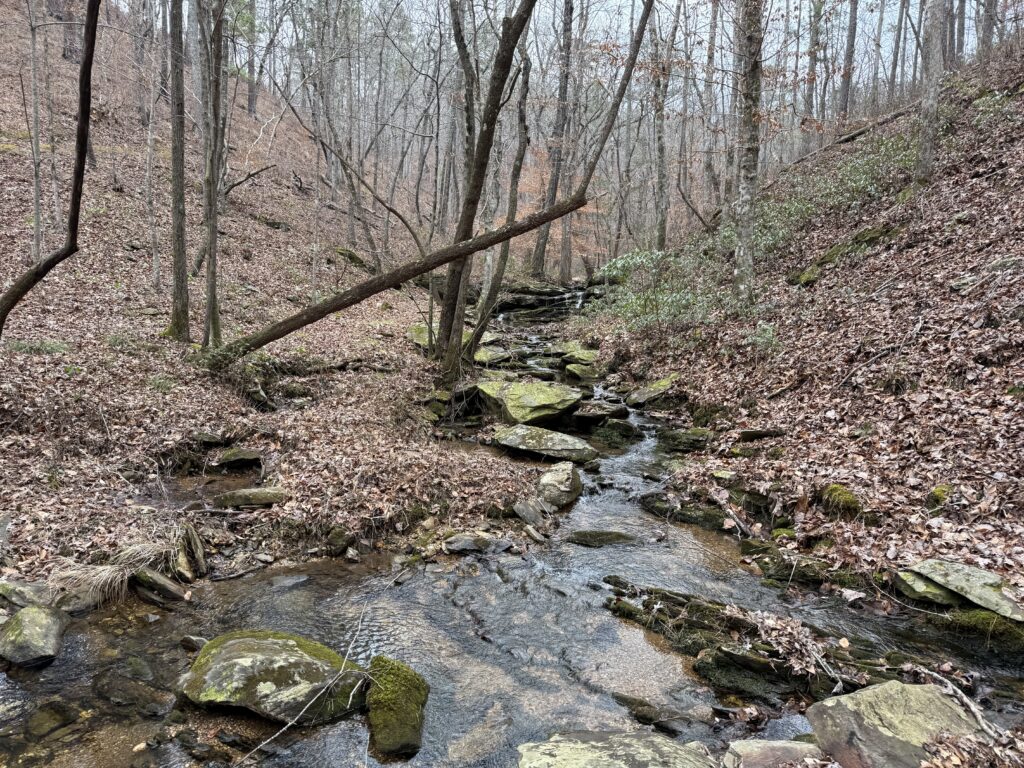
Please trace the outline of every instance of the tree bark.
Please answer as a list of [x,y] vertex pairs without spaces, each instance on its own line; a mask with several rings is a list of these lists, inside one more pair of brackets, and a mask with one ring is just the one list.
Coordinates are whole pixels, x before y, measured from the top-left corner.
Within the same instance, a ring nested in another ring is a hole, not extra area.
[[66,238],[63,245],[25,271],[0,297],[0,338],[3,332],[8,316],[15,307],[50,271],[79,250],[78,235],[85,172],[86,158],[88,152],[92,90],[91,80],[98,22],[100,0],[87,0],[79,74],[79,96],[74,165],[67,218]]
[[[549,155],[551,168],[545,199],[545,206],[551,206],[557,198],[561,175],[562,158],[564,153],[567,130],[569,72],[571,59],[573,8],[573,0],[563,0],[562,27],[562,39],[560,51],[560,63],[558,99]],[[538,234],[531,262],[531,275],[536,278],[543,278],[545,271],[545,254],[550,230],[549,226],[542,226]]]
[[747,305],[754,302],[754,264],[755,200],[757,191],[760,145],[759,111],[761,98],[763,29],[762,24],[762,0],[740,0],[738,69],[740,74],[740,107],[738,133],[739,145],[739,175],[736,211],[738,239],[734,279],[734,286],[738,299]]
[[848,23],[838,108],[839,114],[839,125],[843,126],[847,121],[849,115],[856,43],[859,4],[859,0],[850,0],[849,5],[849,23]]
[[922,50],[922,60],[924,87],[920,119],[921,124],[918,155],[915,176],[918,183],[927,183],[933,175],[939,116],[938,111],[943,65],[942,45],[944,36],[946,4],[944,0],[928,0]]
[[185,225],[185,186],[184,155],[185,143],[184,68],[182,0],[171,0],[170,24],[171,70],[170,74],[171,106],[171,238],[173,285],[172,307],[169,325],[165,333],[171,339],[182,342],[190,341],[188,272]]

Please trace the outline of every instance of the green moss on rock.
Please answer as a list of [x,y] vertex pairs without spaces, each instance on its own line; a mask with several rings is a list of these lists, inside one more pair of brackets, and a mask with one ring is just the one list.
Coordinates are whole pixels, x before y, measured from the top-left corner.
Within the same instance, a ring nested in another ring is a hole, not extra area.
[[408,756],[416,753],[421,747],[425,708],[429,692],[429,686],[422,676],[402,662],[383,656],[376,656],[371,660],[369,671],[372,682],[367,698],[368,716],[374,747],[378,752],[388,755]]
[[931,490],[927,495],[925,501],[926,509],[931,512],[935,512],[943,508],[949,502],[952,491],[951,485],[947,484],[940,484]]
[[820,499],[825,511],[840,518],[847,519],[857,517],[863,513],[863,507],[856,495],[842,484],[834,483],[825,487],[820,494]]

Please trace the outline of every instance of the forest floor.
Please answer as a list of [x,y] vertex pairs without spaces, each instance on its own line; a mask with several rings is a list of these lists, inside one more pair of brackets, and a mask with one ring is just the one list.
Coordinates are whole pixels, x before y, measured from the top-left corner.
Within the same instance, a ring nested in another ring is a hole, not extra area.
[[[941,113],[946,122],[934,181],[922,190],[911,184],[913,155],[862,199],[819,208],[759,268],[759,307],[741,315],[720,313],[701,324],[622,331],[619,317],[588,318],[584,336],[603,340],[604,358],[622,362],[618,377],[646,381],[677,373],[688,403],[669,414],[683,425],[708,414],[718,431],[710,454],[688,456],[671,483],[680,496],[722,496],[710,473],[726,469],[795,512],[795,531],[777,531],[784,546],[824,553],[834,565],[881,573],[935,555],[1001,572],[1024,591],[1024,196],[1024,67],[1009,60],[948,79]],[[849,143],[836,145],[786,173],[769,193],[776,211],[800,198],[806,188],[841,188],[843,170],[864,166],[849,161],[913,136],[915,117],[909,114]],[[853,491],[863,510],[855,515],[829,514],[820,502],[822,489],[836,482]],[[783,437],[739,444],[739,429],[781,428]]]
[[[0,348],[0,562],[3,572],[41,577],[65,559],[94,561],[131,542],[167,538],[186,518],[208,528],[211,539],[269,553],[299,553],[322,544],[322,534],[336,524],[360,534],[403,529],[412,519],[431,514],[454,523],[515,499],[538,472],[495,454],[453,450],[434,439],[421,402],[432,391],[435,369],[405,336],[426,308],[426,292],[414,287],[385,293],[284,339],[268,349],[276,358],[346,364],[347,369],[281,381],[282,409],[269,412],[256,408],[237,387],[213,377],[189,358],[195,349],[160,337],[169,319],[169,133],[162,122],[155,143],[156,222],[163,288],[153,289],[145,188],[146,132],[139,129],[130,83],[106,54],[96,71],[92,141],[97,164],[87,172],[79,253],[55,269],[10,316]],[[313,148],[296,122],[286,119],[275,129],[246,117],[244,108],[232,111],[230,181],[273,161],[278,165],[232,192],[221,220],[220,291],[226,342],[367,275],[334,252],[347,243],[348,216],[328,200],[318,200],[308,184],[317,166]],[[292,500],[269,511],[218,517],[183,511],[162,485],[162,463],[205,433],[230,437],[264,456],[263,484],[286,487]],[[0,288],[5,286],[29,264],[32,235],[32,159],[21,94],[29,72],[0,66],[0,204],[7,224],[0,231]],[[55,54],[52,129],[43,111],[44,138],[55,136],[59,196],[65,202],[76,116],[73,67]],[[201,178],[199,137],[191,131],[186,155],[189,258],[201,240]],[[0,62],[19,62],[27,45],[24,24],[12,22],[0,45]],[[191,279],[192,340],[202,339],[203,277]],[[43,142],[44,215],[51,224],[50,150]],[[45,227],[45,245],[52,247],[64,237],[60,225]],[[260,103],[262,119],[278,107]]]

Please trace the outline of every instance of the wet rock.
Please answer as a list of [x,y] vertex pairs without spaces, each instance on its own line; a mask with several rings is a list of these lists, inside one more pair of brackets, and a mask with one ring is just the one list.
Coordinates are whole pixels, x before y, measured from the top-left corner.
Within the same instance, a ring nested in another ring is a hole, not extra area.
[[534,424],[552,420],[567,413],[579,403],[582,393],[578,390],[561,384],[546,382],[516,382],[484,381],[477,384],[478,391],[491,409],[499,413],[506,422],[513,424]]
[[[323,645],[297,635],[265,630],[243,630],[225,634],[211,640],[199,653],[184,681],[183,692],[193,702],[200,705],[221,705],[241,707],[273,720],[289,722],[296,718],[299,725],[317,724],[353,713],[364,707],[367,676],[363,670]],[[311,699],[319,694],[317,704],[302,711]]]
[[891,680],[886,683],[869,687],[851,694],[830,698],[812,705],[806,712],[822,751],[829,754],[842,765],[860,768],[916,768],[928,757],[922,745],[935,739],[944,732],[954,735],[981,735],[977,722],[936,685],[909,685]]
[[628,406],[636,408],[642,408],[652,405],[665,398],[679,379],[679,374],[674,373],[667,377],[654,382],[631,393],[625,401]]
[[582,404],[573,414],[573,422],[582,428],[587,428],[601,424],[610,419],[626,419],[630,413],[628,407],[621,403],[614,403],[603,400],[592,400]]
[[487,551],[495,542],[495,539],[488,535],[480,533],[456,533],[444,540],[444,547],[449,553],[456,554],[465,554],[483,552]]
[[625,419],[610,418],[592,432],[594,439],[612,448],[621,448],[643,437],[643,431],[637,426]]
[[284,590],[289,589],[309,582],[309,576],[304,574],[284,574],[273,577],[270,581],[272,588]]
[[225,469],[234,471],[245,469],[262,467],[263,463],[262,455],[255,449],[239,447],[235,447],[226,449],[219,458],[215,466],[221,469]]
[[191,652],[196,652],[200,650],[208,643],[207,639],[199,636],[191,635],[184,635],[179,642],[180,646],[185,650]]
[[1004,582],[998,575],[978,568],[959,563],[934,559],[929,559],[912,566],[909,570],[924,577],[980,606],[1008,619],[1019,622],[1024,622],[1024,608],[1008,597],[1004,591]]
[[409,756],[418,752],[421,746],[425,707],[429,693],[429,686],[421,676],[404,663],[384,656],[376,656],[370,661],[369,674],[372,683],[366,698],[368,717],[374,748],[385,755]]
[[531,525],[526,525],[524,529],[525,533],[536,543],[541,544],[546,543],[546,539]]
[[562,462],[553,466],[542,475],[538,482],[538,492],[541,498],[556,508],[562,508],[572,503],[581,495],[583,487],[579,472],[571,462]]
[[894,577],[894,582],[899,591],[909,598],[920,601],[934,603],[939,605],[954,606],[961,604],[962,600],[957,594],[943,587],[931,580],[911,571],[900,571]]
[[1003,656],[1010,654],[1024,655],[1024,624],[1003,617],[989,610],[978,608],[976,609],[955,609],[946,614],[929,614],[925,617],[931,623],[964,636],[970,640],[971,651],[991,651]]
[[188,600],[184,587],[166,576],[148,567],[142,567],[132,577],[136,585],[157,595],[166,600],[179,601]]
[[706,450],[712,434],[711,430],[704,428],[693,428],[689,429],[670,429],[658,431],[658,442],[664,450],[675,453],[688,453]]
[[214,499],[215,505],[221,508],[244,508],[265,507],[286,502],[292,495],[284,488],[269,486],[233,490],[217,495]]
[[15,607],[22,608],[30,605],[45,606],[49,605],[52,599],[52,592],[46,584],[39,582],[26,582],[9,579],[0,579],[0,597]]
[[774,741],[755,739],[731,742],[727,752],[722,758],[722,768],[780,768],[780,766],[803,765],[805,760],[821,760],[825,757],[816,745],[792,741]]
[[520,519],[529,526],[541,526],[544,522],[544,515],[554,513],[558,508],[548,502],[542,498],[537,497],[532,499],[524,500],[515,503],[512,508],[513,513]]
[[644,511],[670,521],[696,525],[710,530],[721,531],[728,516],[723,509],[714,505],[692,501],[682,501],[671,498],[666,491],[654,491],[640,497],[640,506]]
[[588,443],[578,438],[551,430],[521,424],[516,426],[500,429],[495,432],[495,442],[510,449],[557,459],[563,459],[583,463],[597,458],[598,454]]
[[615,531],[589,530],[578,530],[570,533],[566,540],[571,543],[591,548],[598,548],[606,546],[622,544],[630,544],[636,542],[636,537],[627,533]]
[[161,717],[172,710],[176,698],[172,692],[158,689],[143,682],[122,675],[113,670],[106,670],[94,680],[93,687],[97,695],[117,707],[128,709],[144,717]]
[[21,609],[0,628],[0,657],[17,666],[30,667],[44,666],[52,662],[60,652],[64,630],[67,626],[68,618],[61,610],[43,606],[30,605]]
[[670,707],[658,706],[651,703],[644,699],[621,693],[613,693],[613,699],[628,710],[633,718],[643,724],[652,726],[656,729],[674,736],[678,736],[688,732],[692,723],[688,715]]
[[768,495],[759,491],[740,477],[737,473],[726,470],[719,470],[712,473],[712,477],[716,484],[726,489],[729,493],[730,501],[740,506],[751,515],[761,518],[770,517],[774,504],[773,499]]
[[554,735],[547,741],[520,745],[518,768],[654,768],[715,768],[716,762],[699,746],[679,743],[659,734],[641,731],[637,732],[580,732]]
[[28,720],[25,730],[26,737],[30,740],[38,741],[57,730],[76,721],[79,715],[79,711],[68,704],[55,700],[43,704],[31,714]]
[[343,526],[334,526],[330,531],[327,538],[327,555],[334,557],[339,557],[345,554],[345,552],[355,544],[357,540],[356,534],[351,532]]

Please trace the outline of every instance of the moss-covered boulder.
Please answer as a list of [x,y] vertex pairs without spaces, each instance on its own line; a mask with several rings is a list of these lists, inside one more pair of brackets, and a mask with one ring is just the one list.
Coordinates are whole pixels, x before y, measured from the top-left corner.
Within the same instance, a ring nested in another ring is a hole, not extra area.
[[841,519],[853,519],[863,514],[864,510],[862,504],[855,494],[842,484],[834,483],[828,485],[819,492],[819,500],[825,511],[834,517]]
[[697,745],[679,743],[656,733],[638,731],[634,732],[580,732],[554,735],[546,741],[522,744],[517,748],[520,754],[518,768],[714,768],[718,764]]
[[566,373],[573,378],[582,381],[591,381],[600,378],[601,372],[596,366],[579,364],[575,363],[571,363],[566,366]]
[[334,651],[316,642],[297,635],[267,630],[240,630],[216,637],[204,646],[184,679],[183,692],[193,703],[203,706],[226,706],[243,708],[272,720],[308,725],[326,722],[361,710],[365,702],[366,673],[356,664],[346,661]]
[[285,502],[290,498],[291,494],[283,488],[269,486],[231,490],[218,495],[214,498],[215,505],[221,508],[235,508],[266,507]]
[[402,662],[383,656],[376,656],[370,661],[369,674],[372,682],[366,698],[369,722],[373,744],[376,751],[386,755],[411,756],[421,748],[424,712],[429,693],[429,686],[422,676]]
[[962,603],[962,599],[955,593],[943,587],[929,579],[911,571],[900,571],[895,574],[893,578],[894,583],[898,590],[907,597],[914,600],[948,606],[955,606]]
[[560,384],[548,382],[519,382],[483,381],[478,383],[477,388],[487,405],[493,410],[501,415],[506,422],[514,424],[534,424],[550,421],[571,411],[581,400],[582,394],[579,390]]
[[788,283],[800,287],[808,287],[816,283],[821,277],[821,267],[815,264],[813,264],[801,269],[795,270],[789,273],[786,278]]
[[[407,336],[414,344],[422,349],[428,349],[430,338],[426,323],[417,323],[410,327]],[[480,341],[480,345],[489,345],[498,340],[498,335],[485,330]],[[463,345],[467,344],[472,336],[473,328],[466,328],[463,332]],[[433,338],[435,345],[437,342],[437,336],[438,330],[436,325],[433,330]]]
[[928,511],[934,513],[940,512],[949,502],[952,492],[952,487],[948,484],[940,484],[932,489],[925,497],[925,506]]
[[806,712],[821,749],[842,765],[863,768],[917,768],[928,757],[923,745],[933,741],[942,733],[953,735],[980,735],[979,724],[937,685],[910,685],[892,681],[878,685],[874,685],[847,695],[833,697],[812,705]]
[[1024,622],[1024,608],[1006,594],[1004,581],[998,575],[984,570],[960,563],[935,559],[929,559],[912,566],[909,570],[961,596],[972,603],[1016,622]]
[[582,343],[572,340],[557,344],[552,345],[549,351],[552,355],[561,357],[563,364],[574,364],[588,366],[595,364],[599,356],[599,350],[586,348]]
[[493,365],[505,362],[511,359],[512,355],[507,351],[499,347],[493,346],[479,346],[474,354],[474,362],[480,365]]
[[562,462],[553,466],[542,475],[538,481],[537,489],[539,497],[556,508],[563,508],[574,502],[580,495],[583,489],[582,482],[579,472],[571,462]]
[[722,508],[714,505],[692,500],[679,500],[672,497],[665,491],[653,491],[640,497],[640,506],[644,511],[670,521],[694,525],[711,530],[721,531],[728,516]]
[[689,429],[664,429],[658,432],[658,442],[662,449],[674,453],[691,453],[706,450],[713,432],[705,428],[694,427]]
[[639,427],[626,419],[608,418],[603,424],[592,431],[592,438],[611,449],[618,449],[623,448],[643,437],[643,430]]
[[255,449],[239,447],[233,447],[225,450],[216,462],[216,466],[221,469],[238,470],[258,467],[262,466],[263,462],[261,453]]
[[628,406],[636,408],[644,408],[666,398],[680,377],[676,372],[669,376],[651,383],[631,393],[626,400]]
[[598,457],[597,451],[586,442],[578,438],[558,432],[538,427],[520,424],[515,426],[500,429],[495,432],[495,440],[499,445],[515,451],[537,455],[550,458],[563,459],[579,463],[585,463]]
[[0,657],[14,665],[26,667],[37,667],[44,666],[52,662],[60,652],[64,630],[67,626],[68,618],[63,612],[54,608],[36,605],[30,605],[21,609],[0,628]]

